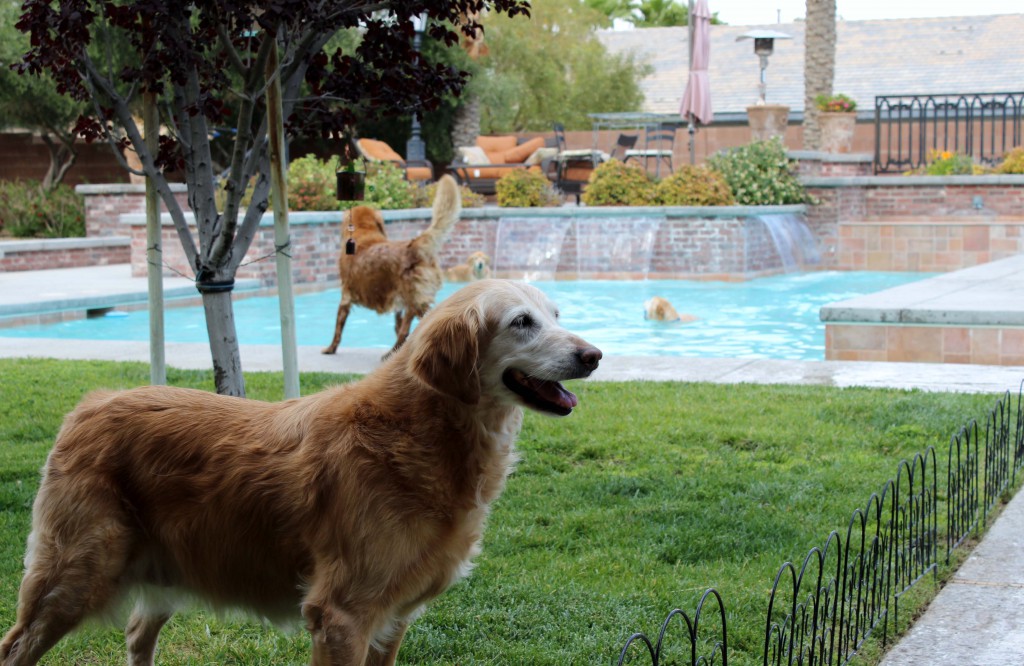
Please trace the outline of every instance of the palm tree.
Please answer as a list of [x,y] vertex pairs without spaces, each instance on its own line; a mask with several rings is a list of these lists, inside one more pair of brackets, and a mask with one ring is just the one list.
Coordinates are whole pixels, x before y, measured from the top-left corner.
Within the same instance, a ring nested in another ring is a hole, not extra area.
[[820,129],[818,123],[819,112],[814,100],[820,94],[831,95],[835,69],[836,39],[836,0],[806,0],[804,85],[805,89],[804,108],[804,149],[815,150],[820,147]]

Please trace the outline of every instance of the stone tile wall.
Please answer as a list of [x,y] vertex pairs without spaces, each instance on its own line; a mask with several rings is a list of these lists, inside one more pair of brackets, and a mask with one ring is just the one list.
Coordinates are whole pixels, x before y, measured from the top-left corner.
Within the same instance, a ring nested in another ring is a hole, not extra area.
[[989,327],[844,324],[827,324],[826,329],[826,360],[953,363],[1024,366],[1024,329],[1009,327]]

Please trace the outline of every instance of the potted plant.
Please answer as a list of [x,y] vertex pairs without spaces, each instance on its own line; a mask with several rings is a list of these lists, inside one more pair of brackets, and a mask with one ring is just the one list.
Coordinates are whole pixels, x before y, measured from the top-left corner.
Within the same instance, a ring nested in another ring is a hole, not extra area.
[[819,111],[818,120],[821,136],[821,150],[828,153],[845,153],[850,152],[856,124],[856,101],[844,94],[818,95],[815,99],[815,104]]
[[336,198],[340,201],[364,201],[365,183],[366,176],[365,167],[361,170],[357,169],[358,154],[350,135],[346,134],[343,139],[340,169],[336,172],[337,190]]

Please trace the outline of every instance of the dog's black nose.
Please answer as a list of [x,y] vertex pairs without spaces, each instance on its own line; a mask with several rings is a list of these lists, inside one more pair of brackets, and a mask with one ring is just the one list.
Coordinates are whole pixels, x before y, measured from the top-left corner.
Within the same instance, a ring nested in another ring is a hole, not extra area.
[[586,347],[577,350],[577,356],[580,363],[582,365],[589,370],[596,369],[603,356],[602,351],[595,347]]

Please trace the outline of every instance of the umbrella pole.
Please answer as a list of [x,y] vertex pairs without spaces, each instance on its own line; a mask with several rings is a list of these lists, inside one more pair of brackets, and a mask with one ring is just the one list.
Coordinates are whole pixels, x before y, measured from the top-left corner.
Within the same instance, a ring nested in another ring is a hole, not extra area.
[[689,114],[688,120],[689,148],[690,164],[695,165],[695,124],[693,120],[693,116]]
[[[688,5],[687,23],[688,31],[688,41],[687,45],[688,55],[688,75],[692,71],[693,65],[693,52],[694,30],[693,14],[695,5],[694,0],[689,0]],[[695,165],[695,140],[694,142],[695,129],[693,115],[688,113],[688,120],[689,146],[690,165]]]

